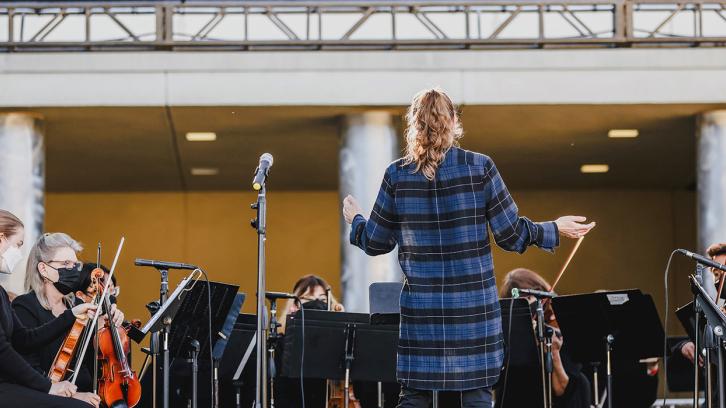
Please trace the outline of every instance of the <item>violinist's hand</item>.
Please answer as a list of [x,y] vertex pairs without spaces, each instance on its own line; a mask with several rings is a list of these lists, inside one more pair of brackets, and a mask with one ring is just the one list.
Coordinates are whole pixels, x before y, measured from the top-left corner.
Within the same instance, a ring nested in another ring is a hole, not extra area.
[[357,201],[351,194],[345,197],[343,204],[343,213],[345,220],[348,224],[352,224],[353,220],[357,214],[362,214],[363,212],[360,206]]
[[71,308],[72,312],[76,318],[80,318],[84,316],[90,319],[94,317],[97,306],[89,303],[84,303]]
[[75,385],[67,381],[60,381],[62,382],[52,383],[48,394],[60,396],[65,397],[70,397],[76,392],[77,388]]
[[587,234],[596,224],[594,221],[588,224],[583,224],[587,219],[586,217],[578,216],[564,216],[557,219],[555,222],[558,228],[560,235],[570,238],[577,239]]
[[78,400],[83,401],[95,408],[99,408],[101,400],[99,396],[93,393],[86,392],[77,393],[73,394],[73,398]]
[[125,317],[124,313],[117,308],[116,304],[112,304],[110,309],[110,313],[112,320],[116,327],[121,327]]

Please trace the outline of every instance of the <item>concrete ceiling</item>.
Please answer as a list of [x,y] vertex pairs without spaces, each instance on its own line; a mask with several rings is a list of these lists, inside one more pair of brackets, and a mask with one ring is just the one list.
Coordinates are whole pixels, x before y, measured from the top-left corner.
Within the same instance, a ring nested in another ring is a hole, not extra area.
[[[53,192],[100,191],[244,190],[249,188],[252,172],[261,153],[270,151],[275,157],[275,165],[271,175],[271,187],[280,190],[336,190],[340,116],[366,109],[359,107],[156,107],[133,108],[95,107],[91,108],[40,108],[32,110],[44,115],[46,123],[47,189]],[[462,147],[486,153],[495,159],[510,188],[518,189],[622,188],[655,189],[691,189],[695,181],[695,117],[700,112],[725,107],[716,105],[510,105],[506,106],[464,106],[462,112],[465,134]],[[187,142],[183,136],[190,131],[214,131],[219,136],[217,142]],[[606,132],[612,128],[638,128],[641,135],[635,139],[609,139]],[[606,174],[580,175],[579,166],[585,163],[607,163],[611,170]],[[215,176],[191,176],[191,167],[217,167],[220,173]],[[399,118],[404,112],[404,107],[386,108]],[[401,134],[400,119],[396,125]]]

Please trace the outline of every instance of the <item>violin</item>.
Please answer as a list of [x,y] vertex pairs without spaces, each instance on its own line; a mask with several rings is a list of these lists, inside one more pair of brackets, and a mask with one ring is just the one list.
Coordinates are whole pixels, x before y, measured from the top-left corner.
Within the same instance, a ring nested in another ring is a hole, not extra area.
[[[55,357],[48,374],[48,378],[54,383],[62,381],[65,377],[70,367],[71,362],[75,356],[78,345],[84,342],[80,340],[89,334],[86,330],[88,322],[88,316],[84,315],[77,318]],[[97,284],[99,279],[103,276],[103,272],[100,268],[92,271],[91,282]]]
[[[135,372],[131,368],[127,359],[130,349],[130,343],[126,331],[115,326],[111,319],[107,319],[105,326],[98,330],[99,360],[101,364],[101,376],[98,383],[98,394],[107,407],[114,407],[121,401],[125,401],[127,406],[131,408],[137,405],[141,397],[141,385]],[[107,296],[102,296],[104,310],[110,311],[111,304]]]

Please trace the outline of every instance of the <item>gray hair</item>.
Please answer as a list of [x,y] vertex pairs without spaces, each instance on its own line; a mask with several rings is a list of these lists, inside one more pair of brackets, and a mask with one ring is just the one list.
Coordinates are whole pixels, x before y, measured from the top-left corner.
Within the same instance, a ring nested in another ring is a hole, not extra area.
[[[28,258],[25,279],[25,291],[33,290],[40,303],[45,309],[50,309],[50,304],[44,290],[44,280],[38,269],[38,264],[42,262],[48,262],[52,260],[59,249],[67,247],[73,249],[76,253],[82,251],[82,245],[67,234],[63,233],[45,233],[37,241],[30,251]],[[66,303],[72,302],[72,298],[66,297]]]

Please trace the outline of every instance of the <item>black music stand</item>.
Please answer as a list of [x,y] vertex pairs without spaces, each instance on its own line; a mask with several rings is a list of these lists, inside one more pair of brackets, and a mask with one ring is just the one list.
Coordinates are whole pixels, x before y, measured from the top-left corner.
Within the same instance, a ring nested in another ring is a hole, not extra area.
[[[353,360],[351,364],[350,379],[357,381],[373,381],[396,382],[396,361],[398,337],[398,325],[370,325],[368,314],[304,310],[304,343],[306,356],[316,356],[316,358],[305,358],[302,373],[303,378],[311,378],[341,380],[345,379],[346,340],[353,348]],[[303,340],[302,315],[299,311],[288,316],[286,330],[282,370],[282,376],[299,378],[301,374],[301,365]]]
[[[505,363],[512,367],[531,367],[540,364],[539,353],[535,335],[532,323],[532,312],[526,299],[522,298],[513,299],[511,298],[501,298],[500,303],[502,326],[507,355],[505,358]],[[510,330],[510,314],[511,316],[511,333]]]
[[[191,393],[190,398],[192,402],[191,407],[196,408],[198,401],[198,386],[199,359],[210,367],[210,373],[214,375],[213,363],[210,359],[210,347],[215,347],[210,342],[210,316],[211,318],[211,339],[215,344],[219,339],[228,335],[232,328],[225,334],[222,328],[231,312],[234,319],[239,313],[239,306],[235,311],[233,307],[239,286],[216,282],[209,282],[209,288],[206,281],[198,281],[184,298],[170,327],[169,336],[169,346],[171,357],[177,362],[181,360],[182,364],[176,364],[176,371],[182,378],[184,373],[189,371],[189,367],[182,363],[191,355]],[[208,391],[214,394],[214,387]],[[211,301],[207,296],[211,293]],[[215,394],[213,400],[217,400]]]
[[606,369],[608,406],[612,407],[613,400],[612,377],[612,356],[613,352],[620,360],[638,361],[647,358],[658,357],[662,354],[665,334],[656,308],[651,297],[636,289],[576,295],[560,296],[551,300],[563,336],[568,343],[570,353],[574,360],[584,363],[599,361],[604,362]]
[[[515,384],[520,384],[524,381],[535,381],[539,376],[541,364],[538,345],[533,325],[532,312],[526,298],[501,298],[500,303],[502,327],[505,345],[505,353],[504,368],[496,388],[497,395],[496,406],[514,406],[522,401],[517,400],[522,391],[514,388]],[[534,393],[534,389],[529,389],[528,392]]]

